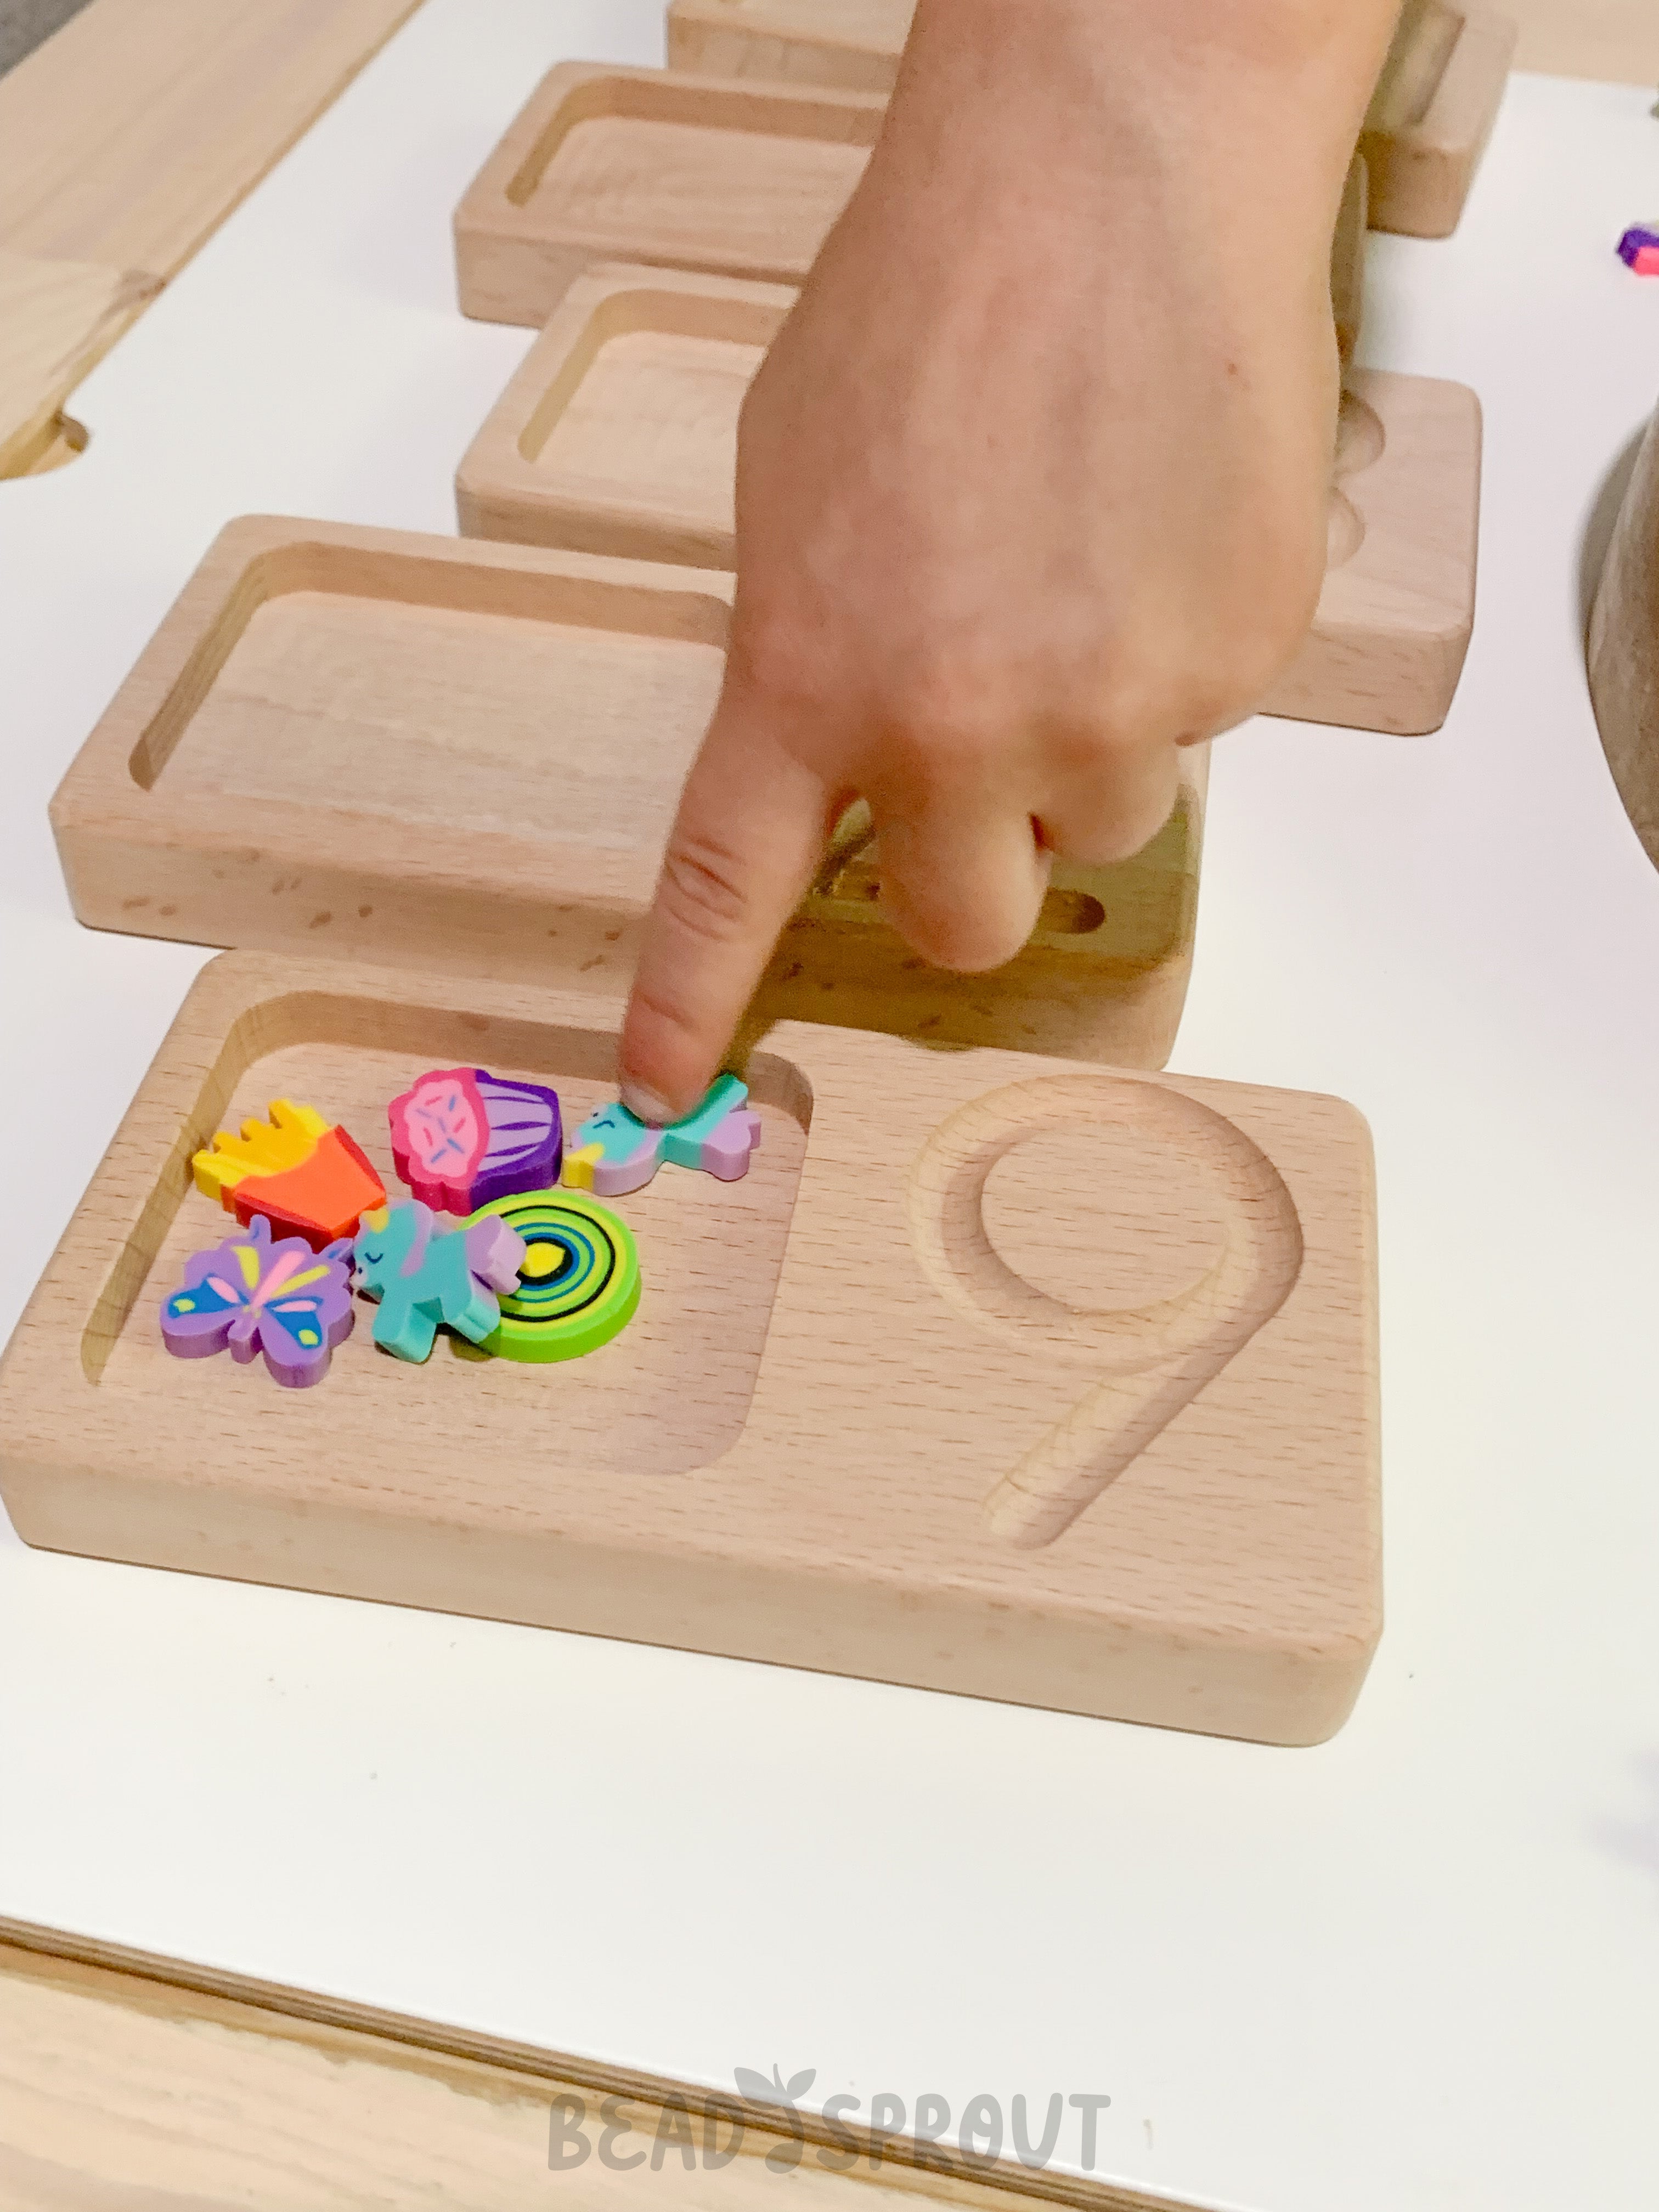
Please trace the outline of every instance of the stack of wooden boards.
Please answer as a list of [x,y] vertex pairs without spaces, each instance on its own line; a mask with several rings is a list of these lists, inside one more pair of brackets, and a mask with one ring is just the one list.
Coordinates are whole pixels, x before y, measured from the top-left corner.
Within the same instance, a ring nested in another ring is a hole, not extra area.
[[[6,1501],[29,1541],[1290,1742],[1327,1735],[1352,1705],[1379,1629],[1375,1273],[1369,1140],[1352,1109],[1300,1094],[1163,1079],[1190,966],[1203,805],[1201,749],[1166,830],[1119,868],[1059,869],[1032,943],[994,976],[955,979],[927,969],[882,921],[868,822],[850,817],[764,982],[747,1075],[768,1131],[738,1237],[685,1197],[656,1231],[665,1294],[570,1376],[499,1362],[461,1396],[450,1359],[323,1417],[287,1392],[258,1425],[199,1389],[184,1421],[151,1310],[175,1260],[189,1158],[224,1120],[278,1095],[371,1096],[413,1055],[559,1086],[603,1084],[673,802],[720,685],[730,603],[735,423],[744,389],[874,143],[887,78],[826,83],[765,25],[789,10],[734,1],[674,10],[675,55],[693,62],[696,26],[749,40],[733,76],[567,64],[541,82],[457,210],[462,306],[542,331],[459,467],[462,539],[254,518],[226,529],[83,749],[52,805],[76,911],[92,924],[241,947],[201,978],[55,1258],[3,1367]],[[1343,407],[1319,619],[1273,711],[1405,733],[1437,726],[1455,685],[1473,611],[1480,427],[1473,394],[1426,380],[1352,370]],[[1334,254],[1333,292],[1346,357],[1359,320],[1366,167],[1357,163]],[[824,3],[817,19],[888,38],[904,11]],[[1396,214],[1406,170],[1369,152]],[[1425,64],[1411,101],[1445,119]],[[876,1382],[883,1423],[848,1422]]]

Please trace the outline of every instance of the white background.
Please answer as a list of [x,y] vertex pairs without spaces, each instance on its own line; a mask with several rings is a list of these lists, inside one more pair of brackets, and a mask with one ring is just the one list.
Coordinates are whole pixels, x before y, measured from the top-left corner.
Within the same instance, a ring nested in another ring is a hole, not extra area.
[[[1196,972],[1176,1068],[1340,1093],[1370,1117],[1381,1188],[1388,1630],[1354,1719],[1328,1747],[1279,1752],[622,1645],[34,1553],[0,1534],[0,1911],[661,2071],[729,2085],[733,2064],[817,2069],[813,2092],[971,2094],[1105,2090],[1099,2171],[1176,2195],[1264,2212],[1651,2206],[1659,1938],[1659,880],[1629,830],[1597,747],[1579,653],[1581,543],[1601,487],[1659,389],[1659,284],[1632,278],[1611,252],[1626,222],[1659,212],[1659,133],[1648,93],[1517,77],[1461,231],[1449,243],[1373,240],[1368,359],[1473,384],[1487,421],[1480,614],[1462,690],[1443,734],[1410,741],[1262,721],[1218,748]],[[449,211],[542,68],[563,56],[659,58],[660,5],[431,0],[81,389],[90,450],[54,476],[0,485],[1,1036],[0,1332],[10,1328],[204,954],[77,929],[67,910],[44,811],[57,778],[220,525],[250,509],[449,531],[454,464],[530,340],[454,310]]]

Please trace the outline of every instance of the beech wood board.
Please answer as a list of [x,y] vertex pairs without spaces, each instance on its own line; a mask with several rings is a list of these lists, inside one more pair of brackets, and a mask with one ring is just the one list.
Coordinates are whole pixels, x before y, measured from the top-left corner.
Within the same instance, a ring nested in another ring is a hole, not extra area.
[[48,260],[0,250],[0,478],[33,473],[58,434],[59,410],[67,394],[132,321],[159,288],[159,282],[91,264]]
[[[721,682],[732,580],[718,572],[304,521],[244,518],[222,533],[70,768],[52,802],[52,822],[76,914],[88,925],[204,943],[424,964],[522,982],[616,992],[630,979],[672,811]],[[843,851],[784,939],[759,997],[760,1018],[782,1015],[1152,1066],[1169,1056],[1184,997],[1194,939],[1206,754],[1194,748],[1172,821],[1143,853],[1109,869],[1059,866],[1035,937],[1020,956],[988,976],[951,977],[913,956],[874,906],[867,865],[842,882],[858,856]]]
[[[543,80],[462,199],[455,217],[458,287],[464,312],[484,319],[541,325],[575,276],[599,260],[631,261],[760,282],[799,283],[862,173],[884,114],[884,96],[572,62],[556,67]],[[1352,351],[1359,320],[1366,192],[1363,161],[1355,156],[1333,244],[1333,301],[1344,358]]]
[[158,278],[171,277],[412,12],[419,0],[94,0],[0,81],[0,245],[19,253],[93,263]]
[[[1378,229],[1439,237],[1455,227],[1500,101],[1517,36],[1512,21],[1489,9],[1454,5],[1451,0],[1407,0],[1365,122],[1361,149],[1372,168],[1370,221]],[[815,88],[839,88],[883,98],[891,90],[913,14],[913,0],[672,0],[667,15],[670,67],[688,72]]]
[[234,953],[209,963],[187,998],[0,1363],[0,1489],[20,1536],[48,1548],[510,1620],[1284,1744],[1322,1741],[1348,1713],[1380,1630],[1375,1260],[1370,1143],[1352,1107],[1303,1093],[1127,1073],[986,1049],[942,1053],[885,1037],[790,1023],[772,1031],[747,1068],[765,1133],[750,1176],[735,1187],[677,1171],[617,1204],[638,1237],[645,1292],[631,1327],[587,1358],[554,1368],[436,1353],[419,1368],[378,1354],[361,1322],[316,1389],[279,1391],[259,1368],[169,1358],[157,1318],[185,1254],[222,1233],[223,1215],[190,1184],[189,1158],[217,1128],[287,1094],[337,1115],[389,1173],[384,1103],[423,1066],[471,1061],[558,1086],[576,1118],[607,1084],[621,1005],[471,980]]
[[64,399],[185,263],[413,10],[419,0],[93,0],[0,80],[0,479],[52,467],[85,446],[84,431],[61,418]]
[[[801,2112],[787,2130],[760,2104],[700,2087],[26,1923],[0,1918],[0,2205],[8,2212],[384,2212],[392,2204],[433,2212],[520,2212],[548,2191],[551,2108],[589,2143],[575,2202],[641,2212],[767,2212],[796,2169],[854,2212],[1015,2212],[1019,2205],[1074,2207],[1076,2212],[1179,2212],[1168,2200],[1062,2172],[1029,2170],[1011,2159],[969,2163],[949,2141],[922,2143]],[[667,2157],[614,2168],[596,2192],[602,2103],[615,2097],[641,2150],[664,2140]],[[698,2171],[687,2172],[676,2130],[690,2124]]]
[[[735,559],[733,505],[738,416],[747,386],[796,296],[794,289],[639,266],[600,265],[574,281],[461,461],[456,483],[461,529],[476,536],[728,569]],[[1339,430],[1325,589],[1308,643],[1267,702],[1267,712],[1412,734],[1439,726],[1455,690],[1473,620],[1478,522],[1480,428],[1478,401],[1462,386],[1376,371],[1350,371]]]
[[547,73],[465,194],[455,214],[458,284],[463,312],[484,319],[540,326],[575,276],[596,260],[639,261],[759,281],[799,283],[861,174],[885,113],[884,100],[853,93],[719,81],[667,71],[567,63]]
[[1659,85],[1659,14],[1649,0],[1505,0],[1505,11],[1517,21],[1518,41],[1514,66],[1523,70],[1642,85]]

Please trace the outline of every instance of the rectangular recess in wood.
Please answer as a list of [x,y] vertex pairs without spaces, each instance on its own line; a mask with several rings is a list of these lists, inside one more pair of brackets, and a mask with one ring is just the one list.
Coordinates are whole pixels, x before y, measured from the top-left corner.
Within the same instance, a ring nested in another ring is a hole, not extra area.
[[915,0],[672,0],[667,11],[667,58],[670,68],[696,73],[818,87],[836,87],[884,95],[891,92],[913,16]]
[[[1501,100],[1517,34],[1511,21],[1491,9],[1455,5],[1453,0],[1407,0],[1368,114],[1361,149],[1372,167],[1370,226],[1383,230],[1437,237],[1455,228]],[[667,15],[670,67],[690,73],[817,88],[839,88],[884,97],[892,88],[914,10],[914,0],[672,0]]]
[[[456,485],[462,530],[489,538],[729,568],[734,559],[733,494],[738,416],[748,383],[796,295],[793,289],[638,266],[600,265],[574,282],[461,461]],[[1455,384],[1364,370],[1349,372],[1340,422],[1328,538],[1329,569],[1313,629],[1301,655],[1267,700],[1266,712],[1402,733],[1421,733],[1443,722],[1459,676],[1473,619],[1481,426],[1474,394]]]
[[800,283],[864,169],[884,113],[884,101],[855,94],[732,83],[663,71],[574,63],[558,65],[544,78],[463,198],[454,217],[459,300],[465,313],[484,319],[539,326],[576,275],[596,260],[624,259],[763,281]]
[[1507,17],[1486,8],[1455,5],[1454,0],[1409,0],[1366,116],[1359,146],[1370,175],[1370,223],[1378,229],[1432,238],[1448,236],[1457,225],[1501,104],[1517,38],[1516,25]]
[[[629,981],[676,801],[721,683],[732,580],[718,572],[283,519],[243,518],[219,538],[76,759],[52,803],[53,828],[76,915],[89,926],[211,944],[416,963],[512,981],[614,991]],[[1171,1048],[1191,966],[1206,761],[1191,755],[1172,823],[1142,854],[1109,869],[1060,869],[1032,944],[1000,971],[964,980],[925,966],[865,902],[853,929],[817,902],[788,933],[759,1000],[761,1013],[916,1030],[942,1042],[1011,1044],[1136,1065],[1161,1065]]]
[[1098,1069],[1002,1051],[938,1052],[884,1036],[788,1023],[749,1063],[764,1134],[750,1176],[735,1187],[674,1170],[616,1205],[635,1234],[645,1289],[635,1321],[599,1352],[552,1367],[453,1356],[448,1339],[422,1367],[385,1358],[361,1322],[316,1389],[278,1390],[261,1366],[169,1357],[157,1321],[187,1254],[223,1234],[224,1214],[191,1184],[189,1158],[216,1130],[289,1095],[339,1117],[390,1179],[386,1103],[425,1066],[475,1062],[560,1087],[573,1121],[604,1091],[621,1004],[439,975],[233,953],[198,978],[31,1301],[0,1368],[0,1492],[24,1541],[64,1551],[700,1650],[1021,1703],[1288,1744],[1325,1739],[1351,1710],[1380,1628],[1374,1203],[1369,1133],[1352,1107],[1302,1092]]
[[[758,282],[800,283],[861,173],[885,110],[883,98],[832,89],[819,90],[571,63],[549,72],[464,197],[455,215],[458,286],[463,311],[480,319],[539,325],[576,276],[599,260],[625,260]],[[1333,299],[1343,358],[1352,352],[1360,319],[1366,189],[1363,161],[1355,156],[1333,241]]]

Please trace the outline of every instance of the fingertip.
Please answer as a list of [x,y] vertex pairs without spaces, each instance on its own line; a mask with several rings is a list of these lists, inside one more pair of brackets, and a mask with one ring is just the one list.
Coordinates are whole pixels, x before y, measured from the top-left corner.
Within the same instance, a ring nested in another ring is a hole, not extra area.
[[672,1010],[659,1004],[636,980],[623,1023],[618,1048],[617,1085],[622,1103],[641,1121],[659,1127],[690,1111],[706,1091],[725,1039],[702,1039]]
[[1050,855],[1038,846],[1031,822],[1018,817],[1006,822],[916,825],[903,835],[891,870],[883,867],[882,908],[904,940],[932,964],[963,974],[985,973],[1005,965],[1023,950],[1036,924],[1049,876]]
[[662,1126],[682,1117],[679,1109],[633,1078],[623,1074],[619,1080],[619,1092],[622,1103],[638,1121],[653,1126]]

